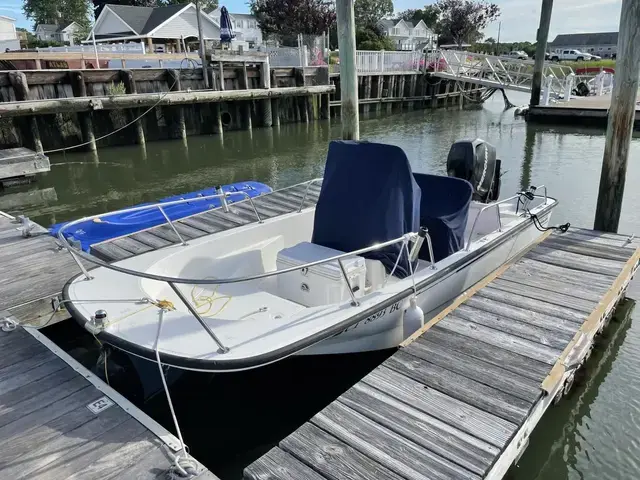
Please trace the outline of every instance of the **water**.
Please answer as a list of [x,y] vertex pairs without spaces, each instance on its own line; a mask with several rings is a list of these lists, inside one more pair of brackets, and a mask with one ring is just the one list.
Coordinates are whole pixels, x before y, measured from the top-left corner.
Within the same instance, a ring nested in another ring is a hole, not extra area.
[[[52,171],[24,190],[54,188],[58,199],[42,205],[28,205],[20,210],[44,225],[217,184],[255,179],[279,188],[322,175],[328,140],[339,136],[339,125],[317,124],[283,126],[274,131],[230,132],[221,137],[190,137],[185,145],[180,141],[152,143],[143,150],[137,146],[107,149],[94,156],[82,152],[52,157]],[[502,99],[492,99],[479,110],[417,111],[385,118],[362,120],[361,137],[403,146],[415,171],[443,174],[449,145],[457,139],[480,136],[494,143],[503,162],[503,198],[531,184],[545,184],[561,204],[554,212],[553,222],[592,227],[604,144],[603,131],[563,127],[531,126],[502,109]],[[236,376],[186,377],[174,391],[180,423],[194,454],[224,478],[238,478],[243,466],[315,413],[382,360],[389,352],[370,355],[289,361]],[[509,475],[518,480],[547,479],[640,479],[640,367],[640,310],[636,310],[627,324],[612,329],[600,353],[591,358],[587,382],[545,416],[521,462]],[[634,187],[640,182],[640,138],[633,139],[620,227],[622,233],[640,233],[640,190]],[[96,349],[89,339],[73,326],[65,325],[54,328],[50,334],[87,365],[95,365]],[[144,408],[168,426],[170,421],[162,398],[157,398]],[[512,102],[523,105],[528,99],[512,95]],[[635,284],[631,297],[640,297],[640,286]],[[359,189],[354,178],[354,193]]]

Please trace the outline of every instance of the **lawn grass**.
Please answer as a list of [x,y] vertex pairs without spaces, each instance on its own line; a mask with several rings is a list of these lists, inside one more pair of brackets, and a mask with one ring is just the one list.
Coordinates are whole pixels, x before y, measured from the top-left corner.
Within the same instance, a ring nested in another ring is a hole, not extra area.
[[565,61],[559,63],[563,65],[569,66],[573,69],[591,67],[615,68],[616,64],[616,60],[606,59],[591,61],[583,61],[579,62],[575,61],[570,61]]

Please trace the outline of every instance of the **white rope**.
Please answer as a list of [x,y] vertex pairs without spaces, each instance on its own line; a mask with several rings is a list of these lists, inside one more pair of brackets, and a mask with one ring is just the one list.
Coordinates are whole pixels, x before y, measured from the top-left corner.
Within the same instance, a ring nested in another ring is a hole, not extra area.
[[162,307],[159,311],[159,319],[157,332],[154,347],[156,360],[169,407],[176,431],[182,450],[182,455],[176,455],[170,470],[166,475],[170,478],[182,478],[189,479],[194,477],[197,473],[197,463],[188,454],[186,446],[183,439],[169,391],[160,359],[159,350],[159,341],[162,329],[163,318],[164,314],[167,310]]
[[404,238],[403,240],[403,244],[401,247],[401,251],[391,271],[383,283],[382,287],[383,289],[386,285],[388,281],[393,275],[398,265],[402,255],[402,249],[406,246],[408,242],[408,238]]
[[403,248],[404,248],[406,252],[409,265],[410,275],[411,276],[414,295],[416,296],[417,292],[415,281],[415,277],[413,269],[413,267],[410,254],[408,247],[408,242],[404,242],[406,243],[403,243]]

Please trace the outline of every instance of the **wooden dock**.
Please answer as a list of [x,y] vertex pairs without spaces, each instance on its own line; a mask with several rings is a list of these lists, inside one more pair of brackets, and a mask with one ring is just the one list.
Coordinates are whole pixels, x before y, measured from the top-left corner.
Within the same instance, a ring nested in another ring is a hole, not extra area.
[[[229,204],[229,212],[225,212],[222,208],[217,208],[172,222],[176,229],[185,240],[189,240],[251,223],[257,221],[256,215],[248,200],[243,200]],[[102,260],[109,261],[120,260],[180,242],[175,233],[167,223],[146,230],[96,244],[91,247],[91,253]],[[305,182],[251,199],[261,218],[266,219],[292,212],[299,210],[304,198],[304,208],[315,205],[320,191],[320,183]]]
[[455,300],[450,307],[426,323],[425,327],[405,342],[395,354],[244,471],[245,480],[303,479],[501,479],[527,446],[529,436],[548,407],[571,387],[575,373],[588,356],[595,336],[602,331],[635,272],[640,258],[640,240],[630,237],[573,228],[567,234],[545,234],[542,241],[522,257],[501,268]]
[[11,148],[0,150],[0,186],[10,186],[27,182],[36,174],[50,171],[50,165],[48,157],[27,148],[20,147],[18,148]]
[[[538,123],[548,123],[602,127],[606,128],[608,119],[608,112],[611,102],[611,94],[605,95],[573,98],[568,102],[559,102],[545,106],[537,106],[531,107],[526,115],[527,120]],[[640,130],[640,97],[639,95],[636,110],[636,115],[634,123],[634,130]]]
[[[0,478],[5,479],[146,479],[160,478],[169,469],[180,444],[174,436],[90,372],[33,327],[18,327],[12,331],[0,331],[0,470]],[[60,292],[65,282],[80,270],[67,252],[59,250],[54,239],[47,235],[23,237],[21,230],[25,226],[14,222],[12,218],[0,213],[0,327],[7,329],[8,321],[36,325],[48,322],[52,311],[51,302]],[[215,476],[198,463],[198,480],[215,480]],[[41,227],[31,224],[30,233],[36,235]]]

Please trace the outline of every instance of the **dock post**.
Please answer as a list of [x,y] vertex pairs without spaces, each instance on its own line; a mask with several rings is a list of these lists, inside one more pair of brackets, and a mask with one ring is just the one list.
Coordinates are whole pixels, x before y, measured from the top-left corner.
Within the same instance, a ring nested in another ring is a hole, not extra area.
[[377,97],[375,97],[379,100],[376,106],[376,114],[380,114],[382,107],[382,103],[381,99],[383,98],[383,93],[384,77],[381,73],[379,76],[378,74],[377,85]]
[[401,99],[399,103],[400,111],[404,110],[403,109],[404,103],[402,99],[405,97],[405,82],[406,78],[404,74],[399,77],[398,95]]
[[636,110],[640,70],[640,0],[623,0],[622,5],[618,40],[616,74],[609,111],[605,147],[595,216],[594,229],[611,232],[617,232],[618,228],[624,192],[627,164]]
[[[243,118],[243,126],[248,130],[252,130],[252,109],[251,107],[252,101],[249,100],[241,103],[242,107],[241,110],[241,114]],[[238,72],[241,79],[241,88],[246,90],[250,89],[247,71],[247,66],[246,62],[243,62],[242,69]]]
[[[83,143],[88,142],[86,149],[91,152],[97,151],[91,112],[78,112],[78,117],[80,125],[81,134]],[[69,74],[74,97],[86,97],[87,95],[86,85],[83,72],[81,71],[70,71]]]
[[[411,97],[415,97],[416,95],[417,78],[417,74],[411,74],[410,79],[410,89],[409,96]],[[408,109],[413,110],[414,108],[414,100],[407,102],[407,105]]]
[[[125,88],[126,94],[137,94],[137,89],[132,70],[120,70],[120,78]],[[134,123],[136,143],[143,146],[146,143],[144,130],[141,119],[139,119]],[[141,113],[139,108],[134,108],[129,110],[130,121],[138,117]]]
[[[21,71],[11,71],[9,74],[9,80],[14,90],[15,96],[17,101],[22,101],[29,100],[29,88],[25,73]],[[33,146],[36,153],[43,154],[43,147],[36,117],[34,116],[29,116],[26,120],[25,134],[27,130],[31,137]]]
[[534,70],[532,80],[532,85],[530,101],[530,106],[538,106],[540,102],[542,80],[550,23],[553,6],[553,0],[542,0],[542,6],[539,27],[537,31],[537,43]]
[[[395,97],[395,82],[396,76],[392,74],[392,75],[389,76],[388,97],[392,99],[396,98]],[[387,102],[386,111],[387,109],[387,114],[391,114],[393,110],[393,103],[392,101],[388,103]]]
[[272,109],[272,124],[275,128],[280,126],[280,115],[279,110],[280,100],[276,98],[274,98],[271,103]]
[[[173,111],[173,116],[174,131],[172,135],[175,138],[179,138],[186,139],[186,126],[185,121],[184,112],[183,107],[177,106],[175,107],[170,107]],[[171,91],[181,91],[180,71],[173,69],[166,70],[167,80],[170,90]]]
[[[372,76],[368,75],[364,77],[364,98],[367,100],[371,98],[372,80]],[[370,105],[367,103],[363,105],[363,114],[365,115],[369,114],[370,109]]]
[[[261,87],[265,89],[271,89],[271,80],[269,59],[267,55],[266,61],[261,64],[260,69],[260,75]],[[272,115],[272,111],[271,98],[267,98],[262,101],[263,119],[263,127],[271,127],[273,123]]]
[[340,54],[341,112],[342,138],[346,140],[359,140],[358,83],[357,85],[356,58],[355,23],[354,16],[354,0],[336,0],[338,43]]

